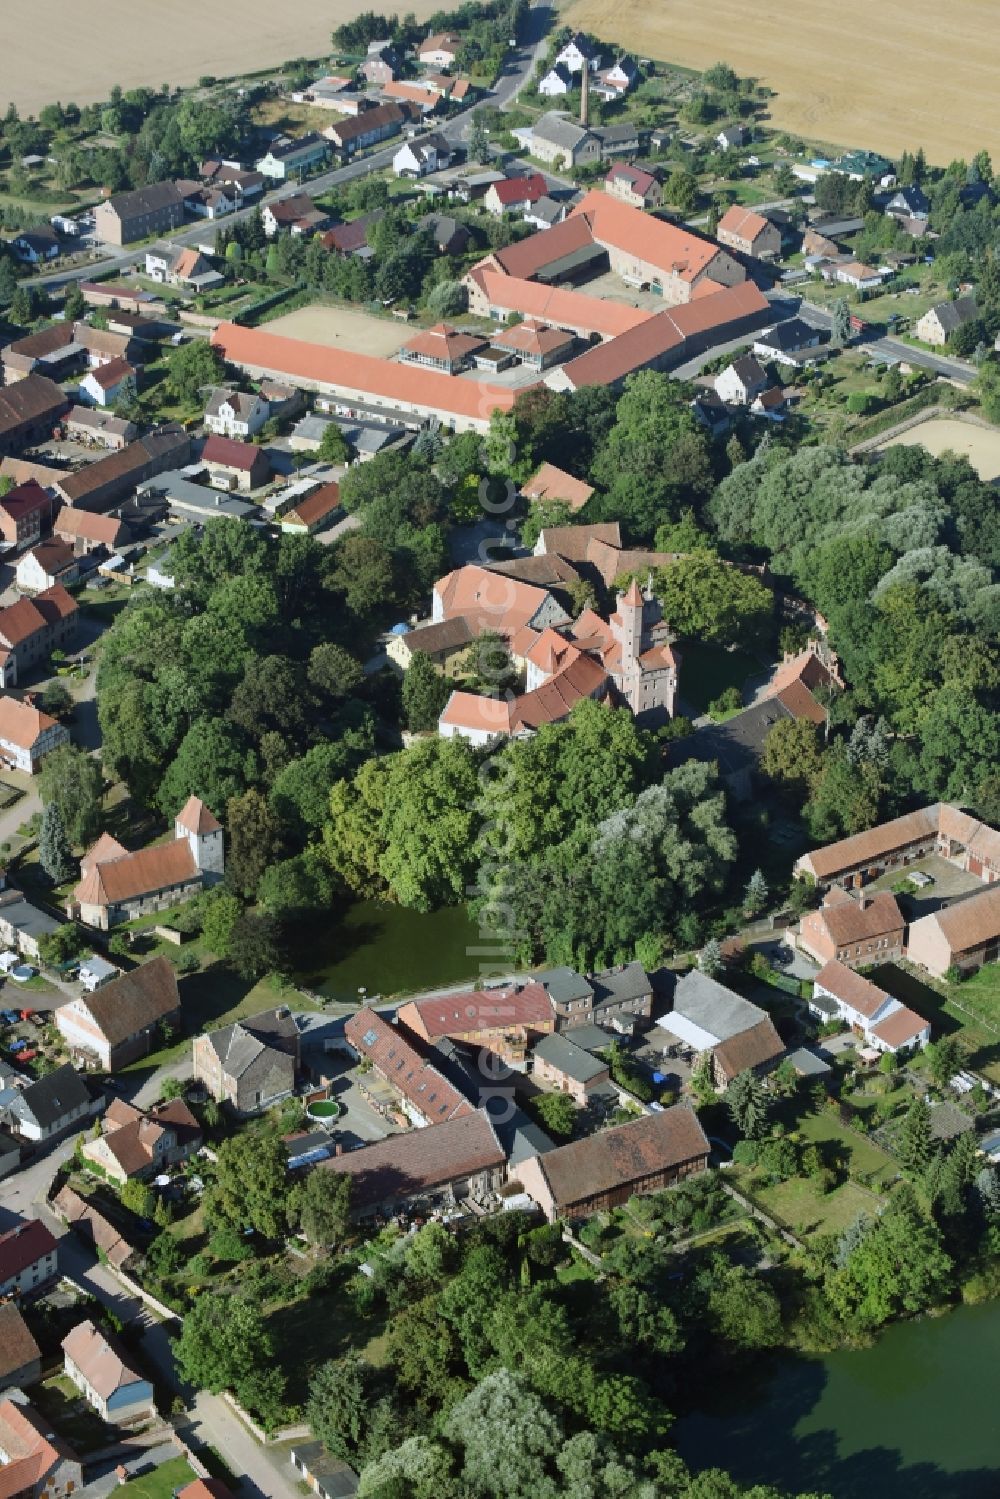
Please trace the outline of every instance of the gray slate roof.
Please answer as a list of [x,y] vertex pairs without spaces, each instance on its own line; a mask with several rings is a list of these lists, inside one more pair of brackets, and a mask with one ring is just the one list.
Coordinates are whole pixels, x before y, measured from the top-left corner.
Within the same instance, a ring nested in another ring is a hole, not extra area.
[[[767,1018],[765,1012],[699,970],[693,969],[679,980],[674,991],[673,1013],[681,1015],[722,1041],[743,1033]],[[665,1028],[670,1029],[670,1015],[666,1015],[661,1023]]]
[[542,1037],[534,1049],[533,1055],[541,1058],[550,1065],[574,1080],[584,1084],[591,1081],[608,1070],[607,1064],[592,1055],[563,1034],[550,1034]]
[[592,985],[581,975],[568,967],[558,967],[531,976],[543,984],[553,1001],[563,1003],[590,998],[593,993]]
[[942,328],[946,334],[950,334],[978,315],[978,310],[974,297],[967,296],[951,301],[947,301],[937,304],[931,309],[937,316]]
[[82,1106],[89,1106],[93,1098],[86,1083],[70,1064],[64,1064],[53,1072],[35,1081],[22,1091],[14,1091],[5,1098],[5,1110],[10,1116],[23,1122],[34,1121],[40,1128],[47,1129],[57,1125],[72,1112]]
[[595,1010],[608,1003],[615,1004],[644,997],[652,992],[652,985],[648,975],[642,965],[637,962],[632,962],[618,969],[606,971],[592,976],[592,984],[595,996]]
[[286,1055],[294,1055],[298,1033],[294,1018],[288,1013],[282,1015],[276,1010],[255,1015],[210,1033],[208,1038],[219,1059],[223,1069],[228,1076],[239,1078],[266,1049]]
[[574,150],[592,133],[566,114],[550,110],[538,118],[533,127],[533,138],[538,138],[565,149]]

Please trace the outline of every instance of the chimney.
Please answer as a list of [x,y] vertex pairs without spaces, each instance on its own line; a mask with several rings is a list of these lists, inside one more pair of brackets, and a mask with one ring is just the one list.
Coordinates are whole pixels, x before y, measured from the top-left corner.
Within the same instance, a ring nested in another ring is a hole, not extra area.
[[580,124],[586,129],[589,125],[589,60],[584,57],[581,82],[581,101]]

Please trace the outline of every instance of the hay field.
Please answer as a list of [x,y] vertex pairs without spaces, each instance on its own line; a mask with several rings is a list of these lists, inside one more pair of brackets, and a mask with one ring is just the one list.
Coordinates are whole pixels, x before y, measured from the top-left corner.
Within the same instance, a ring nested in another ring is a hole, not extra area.
[[381,358],[390,358],[416,330],[401,321],[379,318],[358,310],[314,304],[265,322],[262,331],[349,352],[366,354]]
[[922,444],[935,458],[947,450],[966,457],[983,481],[992,481],[1000,478],[1000,429],[990,429],[951,418],[930,418],[881,445],[885,447]]
[[[205,74],[221,77],[278,66],[296,56],[323,57],[331,51],[331,30],[366,8],[362,0],[282,0],[246,0],[230,15],[210,11],[201,0],[175,0],[168,6],[145,0],[100,0],[95,6],[82,0],[33,0],[31,5],[7,23],[3,45],[0,111],[12,100],[24,115],[54,101],[85,103],[105,100],[115,82],[125,89],[138,86],[189,85]],[[424,20],[440,7],[432,0],[408,0],[407,8]]]
[[772,87],[777,96],[769,102],[774,125],[828,144],[878,149],[892,157],[922,144],[930,161],[942,164],[985,148],[1000,159],[1000,111],[996,106],[997,77],[1000,73],[1000,18],[995,0],[908,0],[841,0],[835,5],[816,0],[770,0],[752,7],[740,0],[621,0],[612,8],[602,0],[571,0],[559,19],[619,43],[634,53],[700,70],[720,60]]

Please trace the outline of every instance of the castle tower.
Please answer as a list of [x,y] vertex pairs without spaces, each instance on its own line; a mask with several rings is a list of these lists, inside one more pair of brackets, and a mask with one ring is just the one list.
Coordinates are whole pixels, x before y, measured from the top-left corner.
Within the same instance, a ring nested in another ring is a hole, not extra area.
[[580,123],[583,128],[589,127],[589,61],[585,56],[583,64],[581,80],[581,100]]
[[200,799],[192,795],[175,819],[175,839],[187,839],[196,866],[206,878],[205,883],[213,883],[224,875],[224,850],[223,831],[217,819]]
[[638,660],[642,650],[643,616],[644,598],[634,578],[627,592],[618,594],[616,613],[610,621],[612,630],[621,648],[622,672],[627,673],[631,664]]

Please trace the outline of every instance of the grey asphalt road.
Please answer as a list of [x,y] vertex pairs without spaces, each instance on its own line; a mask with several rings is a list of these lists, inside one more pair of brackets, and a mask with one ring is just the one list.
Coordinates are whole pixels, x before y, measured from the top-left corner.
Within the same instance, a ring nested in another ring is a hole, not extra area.
[[[877,352],[892,360],[901,360],[913,365],[928,369],[934,373],[969,385],[976,377],[976,368],[965,361],[937,354],[929,350],[919,349],[896,338],[884,337],[861,342],[856,346],[859,350]],[[833,316],[825,309],[803,299],[800,310],[804,320],[819,328],[830,329]]]

